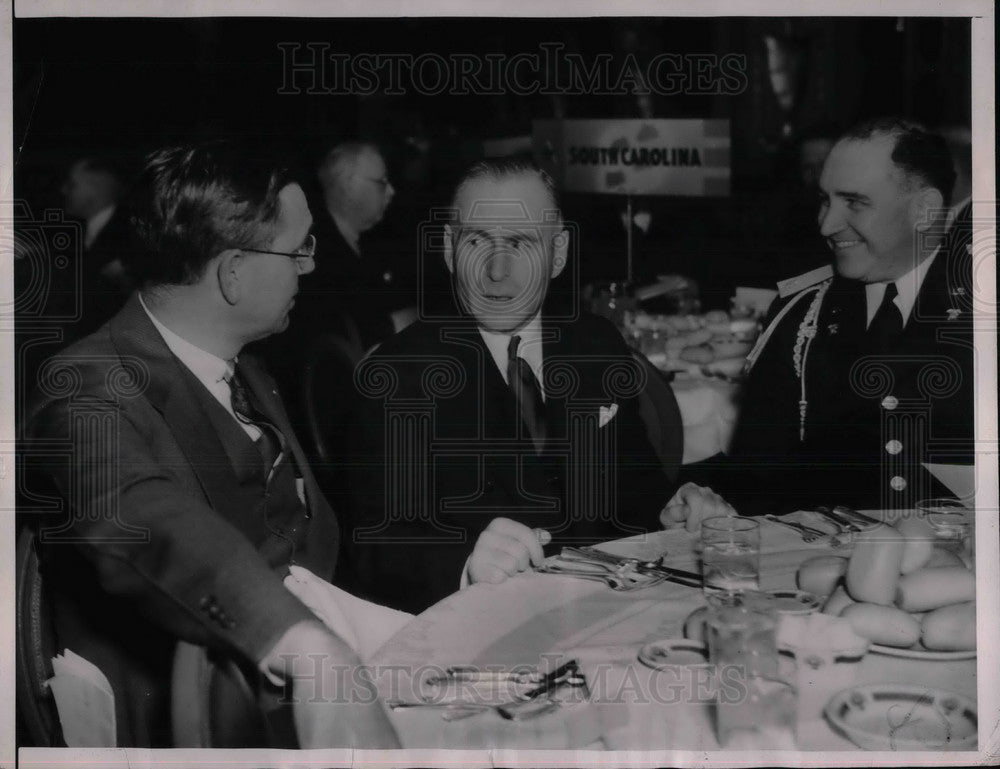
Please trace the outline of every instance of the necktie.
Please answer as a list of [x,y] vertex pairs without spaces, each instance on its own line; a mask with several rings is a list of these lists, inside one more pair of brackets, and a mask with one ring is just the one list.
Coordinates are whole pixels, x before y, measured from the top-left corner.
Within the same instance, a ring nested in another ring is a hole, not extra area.
[[520,341],[520,336],[512,336],[508,348],[508,383],[513,393],[518,415],[529,430],[537,453],[543,453],[546,441],[546,426],[545,409],[538,383],[527,361],[517,355],[517,351]]
[[868,336],[879,350],[887,349],[903,329],[903,320],[901,312],[893,300],[899,294],[895,282],[889,282],[886,287],[882,301],[877,310],[868,329]]
[[239,419],[246,423],[252,424],[260,430],[261,435],[256,444],[262,456],[266,470],[270,471],[284,448],[284,438],[280,431],[252,405],[250,391],[241,374],[237,363],[227,380],[230,388],[233,409]]

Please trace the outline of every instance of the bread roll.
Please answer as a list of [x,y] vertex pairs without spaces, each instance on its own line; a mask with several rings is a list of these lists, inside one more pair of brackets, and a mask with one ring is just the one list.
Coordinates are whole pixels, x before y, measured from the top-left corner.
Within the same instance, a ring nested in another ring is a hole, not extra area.
[[975,575],[963,566],[946,567],[924,568],[904,576],[899,580],[896,599],[897,606],[906,611],[931,611],[951,604],[975,600]]
[[846,607],[840,615],[849,620],[855,632],[875,643],[896,647],[910,647],[920,639],[921,631],[920,623],[903,610],[872,603],[856,603]]
[[964,566],[964,562],[958,555],[951,551],[942,548],[934,547],[930,558],[923,568],[936,568],[941,567]]
[[886,605],[891,605],[896,597],[896,590],[899,579],[905,540],[894,527],[883,525],[870,530],[859,533],[856,538],[856,545],[849,562],[845,578],[847,590],[851,597],[858,601]]
[[921,627],[921,638],[923,645],[929,649],[943,651],[960,651],[976,649],[976,611],[975,602],[964,602],[943,607],[928,613],[923,619]]
[[934,532],[924,518],[906,518],[896,523],[896,528],[905,539],[903,556],[900,568],[901,574],[907,574],[925,566],[930,559],[933,552]]
[[831,594],[846,571],[848,563],[847,558],[836,556],[818,556],[804,561],[799,567],[796,577],[796,583],[800,589],[822,597]]
[[839,584],[831,594],[822,608],[821,613],[833,616],[839,616],[846,607],[855,603],[842,584]]

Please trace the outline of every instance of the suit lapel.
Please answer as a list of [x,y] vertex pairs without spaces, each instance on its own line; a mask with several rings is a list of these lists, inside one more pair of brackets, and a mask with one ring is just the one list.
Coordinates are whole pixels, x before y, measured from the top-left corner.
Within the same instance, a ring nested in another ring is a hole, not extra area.
[[218,435],[194,385],[200,385],[171,352],[139,303],[138,294],[133,294],[122,310],[110,323],[111,340],[126,366],[133,365],[145,370],[148,380],[145,395],[150,404],[161,414],[201,485],[209,504],[217,511],[231,520],[243,520],[246,516],[245,502],[229,453]]

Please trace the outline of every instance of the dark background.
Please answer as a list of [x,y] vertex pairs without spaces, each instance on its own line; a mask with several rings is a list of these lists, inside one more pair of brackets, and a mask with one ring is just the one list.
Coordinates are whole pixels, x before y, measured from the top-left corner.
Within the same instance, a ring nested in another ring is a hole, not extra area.
[[[16,193],[36,212],[59,205],[58,188],[70,160],[83,154],[110,153],[134,170],[145,151],[169,141],[204,136],[256,137],[299,164],[308,177],[325,150],[342,137],[363,136],[383,143],[398,194],[380,234],[417,258],[418,229],[430,206],[444,204],[459,170],[481,155],[481,140],[530,134],[533,117],[641,117],[638,100],[630,96],[467,96],[278,94],[284,75],[280,43],[329,43],[331,53],[540,53],[541,42],[559,42],[588,59],[609,52],[618,64],[629,51],[641,62],[661,52],[746,55],[748,86],[742,94],[652,96],[649,109],[655,118],[728,118],[732,127],[732,194],[727,198],[653,198],[634,201],[653,215],[649,234],[637,236],[637,270],[641,278],[672,271],[688,274],[701,281],[705,306],[723,306],[734,284],[764,285],[809,268],[817,260],[786,248],[789,216],[804,216],[788,167],[798,132],[823,123],[844,127],[864,117],[893,113],[939,126],[970,124],[970,26],[967,19],[746,18],[540,19],[210,19],[18,19],[14,25]],[[625,201],[612,196],[574,195],[564,200],[565,215],[580,225],[579,255],[583,280],[624,276],[625,233],[619,219]],[[799,53],[802,74],[794,111],[783,115],[771,88],[764,37],[777,34]]]

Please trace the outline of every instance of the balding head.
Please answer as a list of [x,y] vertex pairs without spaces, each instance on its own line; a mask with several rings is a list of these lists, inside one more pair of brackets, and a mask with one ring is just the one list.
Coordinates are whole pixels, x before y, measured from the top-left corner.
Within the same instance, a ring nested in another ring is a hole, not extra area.
[[331,214],[345,222],[359,233],[368,230],[381,220],[395,192],[388,178],[385,162],[378,148],[373,144],[362,142],[346,142],[335,147],[327,153],[320,166],[317,175],[323,189],[326,206]]

